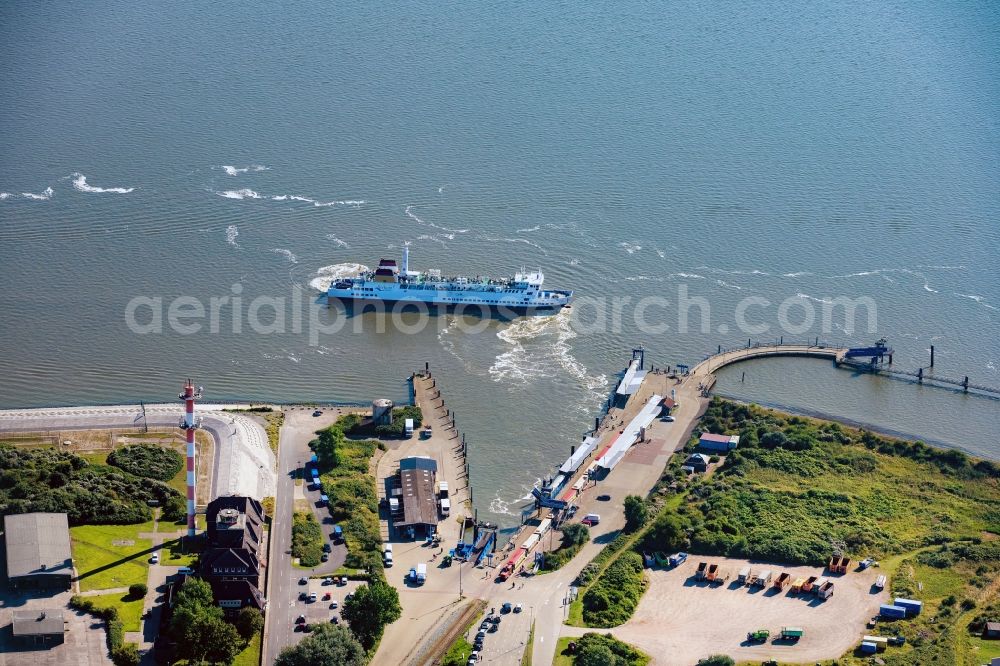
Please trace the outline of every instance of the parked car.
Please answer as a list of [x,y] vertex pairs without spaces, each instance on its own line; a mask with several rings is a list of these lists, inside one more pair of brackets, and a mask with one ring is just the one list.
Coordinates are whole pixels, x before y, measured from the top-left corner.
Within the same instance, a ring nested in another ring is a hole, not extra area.
[[309,599],[308,597],[309,602],[314,602],[316,601],[318,596],[316,592],[311,592],[309,595]]
[[329,554],[325,552],[321,554],[321,562],[327,562],[329,559]]
[[153,553],[149,560],[151,564],[158,564],[159,560],[159,554],[157,553]]
[[323,412],[322,411],[317,409],[313,412],[312,416],[315,417],[321,416]]
[[327,543],[323,543],[323,552],[328,553],[332,552],[332,548],[331,544]]
[[295,623],[298,624],[303,624],[307,621],[304,615],[300,615],[296,618]]
[[507,613],[511,612],[513,607],[511,603],[509,602],[504,602],[501,608],[501,613]]
[[333,585],[335,580],[331,577],[325,577],[322,582],[322,585]]
[[301,577],[299,580],[299,585],[307,585],[308,583],[308,578],[304,577]]
[[597,496],[596,500],[601,501],[609,501],[611,500],[611,496],[607,494],[604,494]]
[[518,613],[522,612],[522,607],[521,603],[518,603],[514,606],[513,611],[514,613]]
[[338,601],[334,600],[330,603],[329,607],[332,611],[332,609],[337,609],[339,605]]
[[193,575],[195,572],[193,568],[185,566],[178,568],[177,573],[183,575]]
[[676,421],[675,417],[670,415],[665,415],[661,420],[665,422],[674,422]]

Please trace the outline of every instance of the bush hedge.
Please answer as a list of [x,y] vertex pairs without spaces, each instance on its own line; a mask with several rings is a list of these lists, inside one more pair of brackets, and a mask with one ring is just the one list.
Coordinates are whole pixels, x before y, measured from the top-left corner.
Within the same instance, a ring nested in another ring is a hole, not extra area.
[[645,589],[642,558],[637,552],[629,551],[624,553],[611,563],[588,589],[583,598],[583,618],[588,626],[607,627],[617,626],[629,620]]
[[602,634],[590,632],[585,634],[575,641],[577,645],[577,654],[574,661],[578,663],[588,661],[588,655],[596,654],[598,649],[603,653],[603,658],[597,662],[609,666],[643,666],[649,662],[650,657],[628,644],[617,639],[611,634]]
[[68,604],[70,608],[89,613],[106,621],[106,637],[108,649],[114,663],[118,666],[136,666],[139,662],[139,655],[137,646],[132,643],[124,643],[124,625],[119,619],[117,608],[113,607],[98,608],[91,599],[77,595],[73,595]]
[[166,520],[175,520],[171,512],[176,509],[178,500],[183,510],[183,497],[175,490],[159,481],[140,478],[112,466],[92,465],[79,456],[50,448],[26,449],[0,444],[0,514],[14,514],[36,512],[66,512],[70,526],[89,524],[132,524],[146,522],[152,518],[150,504],[164,506]]
[[178,474],[184,467],[184,458],[177,451],[150,444],[136,444],[126,446],[116,449],[109,454],[107,460],[109,464],[117,467],[135,476],[157,479],[161,481],[168,481]]
[[291,553],[293,557],[297,557],[301,566],[308,567],[314,567],[321,563],[323,540],[322,529],[311,512],[296,512],[293,516]]

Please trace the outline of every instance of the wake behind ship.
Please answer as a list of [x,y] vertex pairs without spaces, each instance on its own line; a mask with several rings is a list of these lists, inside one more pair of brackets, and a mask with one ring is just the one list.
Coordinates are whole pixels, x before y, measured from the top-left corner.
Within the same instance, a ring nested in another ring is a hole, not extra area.
[[448,306],[463,310],[469,307],[479,310],[485,309],[510,310],[517,312],[557,312],[572,301],[573,291],[543,289],[544,276],[542,272],[521,272],[507,278],[474,277],[442,277],[440,271],[434,269],[423,272],[409,270],[409,246],[404,244],[401,264],[398,268],[394,259],[382,259],[376,270],[362,273],[356,277],[336,280],[328,287],[328,301],[397,303],[430,306]]

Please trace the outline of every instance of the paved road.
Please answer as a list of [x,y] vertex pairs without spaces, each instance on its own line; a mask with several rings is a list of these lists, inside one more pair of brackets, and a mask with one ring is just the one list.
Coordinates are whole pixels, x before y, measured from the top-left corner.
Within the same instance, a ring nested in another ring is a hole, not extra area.
[[[301,589],[298,584],[299,577],[312,575],[313,571],[297,569],[292,565],[291,548],[291,529],[295,495],[294,473],[311,455],[308,445],[316,430],[332,424],[340,414],[337,410],[326,410],[321,417],[312,417],[312,410],[291,409],[287,411],[285,421],[280,433],[275,509],[270,530],[271,545],[267,588],[268,606],[265,631],[264,666],[272,664],[282,649],[299,641],[305,634],[294,631],[295,618],[300,614],[306,615],[311,622],[317,609],[329,607],[320,603],[305,605],[297,600]],[[331,571],[343,562],[343,546],[340,552],[321,568],[317,567],[315,574]],[[333,526],[325,522],[323,531],[328,539]]]

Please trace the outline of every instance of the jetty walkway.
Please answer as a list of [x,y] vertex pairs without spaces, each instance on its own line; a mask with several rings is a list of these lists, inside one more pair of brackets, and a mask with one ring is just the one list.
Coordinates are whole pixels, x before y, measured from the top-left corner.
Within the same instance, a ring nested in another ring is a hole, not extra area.
[[848,348],[821,345],[799,344],[763,344],[759,343],[746,347],[722,350],[707,357],[690,370],[690,375],[698,375],[707,376],[725,366],[751,359],[765,357],[792,356],[821,358],[830,359],[839,365],[844,359]]

